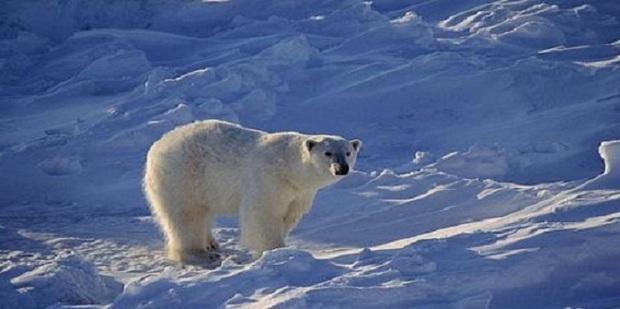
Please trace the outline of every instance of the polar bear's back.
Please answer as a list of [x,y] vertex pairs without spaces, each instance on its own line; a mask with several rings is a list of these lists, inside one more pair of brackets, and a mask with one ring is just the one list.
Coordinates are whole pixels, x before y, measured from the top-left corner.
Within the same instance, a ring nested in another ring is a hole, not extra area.
[[179,127],[171,131],[166,134],[152,146],[150,152],[158,152],[170,154],[175,153],[172,157],[185,160],[192,156],[200,156],[200,161],[215,161],[215,163],[228,159],[237,160],[246,155],[256,144],[259,139],[266,132],[245,128],[238,125],[226,122],[214,120],[208,120],[193,123]]
[[[266,133],[261,131],[245,128],[235,124],[213,120],[206,120],[179,127],[166,134],[152,146],[148,153],[145,177],[145,191],[158,191],[162,194],[167,194],[172,200],[187,199],[203,202],[212,206],[228,204],[237,204],[236,197],[240,182],[239,177],[247,159],[253,152],[261,137]],[[219,212],[234,212],[236,209],[213,209]]]

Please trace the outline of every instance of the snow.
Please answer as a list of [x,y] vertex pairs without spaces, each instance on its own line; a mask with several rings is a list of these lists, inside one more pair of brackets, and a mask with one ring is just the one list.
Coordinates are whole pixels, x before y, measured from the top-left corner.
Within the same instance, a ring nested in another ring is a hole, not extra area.
[[[617,241],[620,233],[620,60],[620,7],[615,1],[447,1],[358,0],[297,2],[293,1],[44,1],[1,1],[0,7],[0,169],[0,308],[127,307],[351,307],[490,308],[606,308],[619,306],[620,271]],[[356,171],[339,183],[320,192],[314,206],[289,238],[287,247],[270,251],[255,261],[238,243],[238,226],[235,218],[219,218],[214,232],[222,248],[223,260],[204,267],[175,265],[164,258],[162,241],[140,190],[145,152],[152,142],[175,126],[213,117],[269,131],[296,130],[311,133],[337,134],[365,141]]]
[[599,153],[601,157],[605,163],[605,169],[603,175],[606,175],[608,177],[618,177],[619,173],[618,171],[618,167],[620,164],[620,140],[614,141],[603,141],[599,147]]
[[93,264],[83,260],[78,256],[69,255],[65,257],[61,255],[55,258],[53,262],[38,267],[11,279],[10,283],[20,292],[16,303],[10,298],[3,299],[14,306],[28,306],[43,307],[58,302],[74,304],[89,304],[109,301],[120,292],[121,283],[102,277],[97,272]]
[[603,141],[599,147],[599,153],[605,164],[605,168],[602,174],[584,183],[583,188],[605,190],[612,190],[620,186],[620,173],[618,170],[618,166],[620,163],[620,140],[615,140],[613,141]]

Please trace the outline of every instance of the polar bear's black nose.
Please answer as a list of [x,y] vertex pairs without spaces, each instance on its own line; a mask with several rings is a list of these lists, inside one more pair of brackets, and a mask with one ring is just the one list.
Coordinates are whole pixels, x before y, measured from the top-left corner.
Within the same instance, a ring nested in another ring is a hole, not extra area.
[[347,175],[349,171],[349,167],[348,164],[344,163],[345,164],[336,164],[334,168],[334,171],[336,175]]

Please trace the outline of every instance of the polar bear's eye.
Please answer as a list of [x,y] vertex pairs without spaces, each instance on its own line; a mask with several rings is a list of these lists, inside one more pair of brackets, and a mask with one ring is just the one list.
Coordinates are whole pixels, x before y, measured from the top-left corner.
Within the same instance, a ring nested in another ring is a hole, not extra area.
[[333,155],[332,154],[331,152],[325,152],[325,155],[329,157]]
[[346,152],[346,156],[350,156],[351,154],[351,152]]

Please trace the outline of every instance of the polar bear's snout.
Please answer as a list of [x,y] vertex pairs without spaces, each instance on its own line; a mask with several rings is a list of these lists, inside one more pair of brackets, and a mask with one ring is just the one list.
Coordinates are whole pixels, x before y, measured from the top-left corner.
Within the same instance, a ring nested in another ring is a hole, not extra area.
[[346,163],[333,163],[331,166],[332,173],[337,176],[343,176],[348,174],[349,170],[349,165]]

